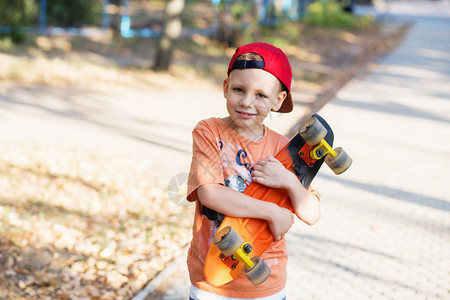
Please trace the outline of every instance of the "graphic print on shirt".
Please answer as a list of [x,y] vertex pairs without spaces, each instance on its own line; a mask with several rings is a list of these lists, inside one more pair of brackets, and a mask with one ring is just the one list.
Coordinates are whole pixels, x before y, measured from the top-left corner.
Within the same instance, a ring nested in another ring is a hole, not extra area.
[[[252,181],[251,172],[253,169],[250,162],[251,158],[241,146],[221,141],[217,138],[215,139],[220,150],[220,158],[225,179],[224,180],[224,185],[240,192],[244,192],[247,187]],[[219,227],[225,216],[222,214],[206,207],[203,207],[202,212],[210,221],[214,222],[215,230]]]
[[225,179],[224,185],[240,192],[246,191],[245,190],[247,186],[244,179],[239,175],[233,175]]

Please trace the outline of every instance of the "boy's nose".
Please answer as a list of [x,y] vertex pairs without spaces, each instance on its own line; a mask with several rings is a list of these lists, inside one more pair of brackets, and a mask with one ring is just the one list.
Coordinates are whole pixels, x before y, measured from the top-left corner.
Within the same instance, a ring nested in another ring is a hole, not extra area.
[[246,95],[241,99],[240,104],[241,106],[246,107],[251,107],[253,105],[254,101],[254,100],[251,94],[248,94]]

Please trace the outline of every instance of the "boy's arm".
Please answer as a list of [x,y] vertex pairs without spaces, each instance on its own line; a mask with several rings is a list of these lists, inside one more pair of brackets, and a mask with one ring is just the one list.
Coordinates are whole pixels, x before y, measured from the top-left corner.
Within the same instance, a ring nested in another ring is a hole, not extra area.
[[286,188],[288,192],[295,212],[299,219],[300,219],[310,226],[318,222],[321,216],[320,209],[320,202],[317,196],[313,193],[307,190],[293,173],[288,171],[287,175],[289,179],[287,180],[288,184],[285,188]]
[[261,161],[256,164],[252,173],[253,177],[252,178],[255,182],[274,188],[283,188],[287,190],[293,206],[295,214],[304,222],[309,225],[315,224],[320,218],[320,203],[318,197],[303,186],[295,175],[295,174],[286,169],[278,160],[271,156]]
[[294,222],[294,214],[287,209],[280,207],[276,204],[256,199],[234,190],[228,187],[223,186],[219,184],[205,184],[197,189],[198,198],[202,205],[228,216],[235,217],[241,217],[262,219],[267,221],[276,241],[283,238]]

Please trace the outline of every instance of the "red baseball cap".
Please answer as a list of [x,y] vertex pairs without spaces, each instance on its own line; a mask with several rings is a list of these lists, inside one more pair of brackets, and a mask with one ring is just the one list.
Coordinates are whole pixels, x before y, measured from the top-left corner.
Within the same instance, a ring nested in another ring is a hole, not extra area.
[[[266,43],[251,43],[237,48],[230,61],[227,74],[229,75],[232,70],[237,69],[257,68],[262,69],[270,73],[280,80],[283,85],[284,90],[288,91],[288,94],[281,107],[277,112],[284,113],[292,112],[293,107],[292,95],[290,91],[292,78],[292,70],[287,57],[281,49]],[[260,55],[263,59],[263,61],[253,60],[242,60],[236,61],[237,57],[246,53],[254,53]]]

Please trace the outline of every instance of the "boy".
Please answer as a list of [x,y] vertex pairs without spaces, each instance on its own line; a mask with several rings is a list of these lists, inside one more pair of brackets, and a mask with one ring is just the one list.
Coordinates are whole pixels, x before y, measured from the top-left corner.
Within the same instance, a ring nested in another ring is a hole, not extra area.
[[[292,70],[286,55],[279,49],[271,45],[263,43],[253,43],[238,48],[231,59],[228,70],[228,76],[223,83],[223,90],[229,116],[225,118],[213,118],[201,121],[193,130],[193,155],[188,184],[188,200],[196,202],[193,236],[187,260],[191,283],[190,300],[250,298],[279,300],[285,298],[286,268],[287,259],[285,235],[294,221],[294,214],[289,211],[274,204],[250,197],[242,193],[252,181],[274,188],[283,188],[288,191],[296,216],[307,224],[312,225],[320,218],[319,198],[317,194],[304,188],[295,175],[283,167],[274,157],[290,140],[268,128],[262,123],[271,110],[283,113],[292,112],[293,105],[290,89],[292,77]],[[262,285],[254,286],[242,275],[226,285],[218,287],[209,284],[203,275],[204,259],[216,231],[225,216],[259,218],[267,221],[274,237],[274,241],[261,257],[271,269],[271,275]]]

